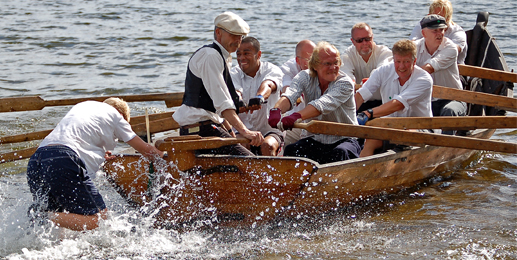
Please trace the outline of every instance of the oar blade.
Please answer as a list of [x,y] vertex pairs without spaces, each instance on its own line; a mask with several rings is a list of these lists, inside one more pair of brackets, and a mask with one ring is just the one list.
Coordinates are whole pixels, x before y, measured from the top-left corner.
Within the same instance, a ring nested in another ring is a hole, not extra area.
[[25,97],[19,97],[3,98],[0,103],[0,112],[10,112],[21,111],[40,110],[45,107],[45,101],[41,97],[37,96],[29,96]]

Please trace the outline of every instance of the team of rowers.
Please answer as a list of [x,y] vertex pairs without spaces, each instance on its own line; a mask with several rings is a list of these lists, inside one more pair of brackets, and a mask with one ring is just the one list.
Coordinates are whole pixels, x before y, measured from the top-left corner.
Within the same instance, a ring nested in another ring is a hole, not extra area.
[[[367,121],[377,117],[406,117],[461,116],[466,115],[467,105],[463,102],[432,98],[432,84],[462,89],[457,63],[463,63],[466,55],[466,35],[462,28],[452,22],[452,6],[448,0],[434,0],[428,13],[414,29],[409,40],[400,40],[391,48],[375,44],[371,27],[365,23],[356,23],[351,30],[351,40],[353,44],[341,54],[337,48],[328,42],[313,43],[309,40],[300,40],[295,49],[296,57],[288,61],[280,67],[261,59],[260,43],[256,38],[248,36],[250,28],[242,18],[232,12],[225,12],[215,18],[214,42],[201,48],[194,53],[188,63],[183,103],[172,117],[181,125],[180,135],[189,135],[229,137],[241,136],[250,139],[249,145],[235,145],[201,152],[219,154],[248,155],[278,155],[306,157],[321,163],[327,163],[372,155],[377,149],[390,148],[389,143],[377,140],[361,140],[340,136],[316,134],[293,128],[295,122],[313,119],[343,123],[364,125]],[[231,68],[231,55],[235,51],[237,56],[238,66]],[[362,82],[362,87],[355,92],[355,82]],[[455,134],[453,130],[443,134]]]
[[[235,145],[199,152],[238,155],[280,155],[306,157],[321,163],[340,161],[374,154],[376,149],[390,147],[382,141],[366,139],[364,143],[356,138],[308,133],[293,127],[296,121],[313,119],[343,123],[364,125],[367,121],[377,117],[403,117],[460,116],[466,114],[466,103],[447,100],[433,100],[431,94],[433,84],[462,89],[457,64],[464,62],[467,45],[465,32],[452,22],[452,6],[448,0],[434,0],[428,13],[414,29],[410,40],[398,40],[391,49],[374,44],[372,27],[365,23],[357,23],[351,30],[352,45],[341,54],[334,46],[327,42],[314,43],[308,40],[301,40],[295,48],[296,57],[279,66],[261,60],[260,42],[255,37],[245,37],[250,31],[248,24],[239,16],[228,11],[215,17],[214,42],[197,50],[188,62],[183,103],[172,116],[180,125],[180,135],[231,137],[241,136],[250,140],[249,146]],[[93,181],[102,161],[112,158],[111,151],[121,139],[152,160],[158,160],[165,155],[152,145],[146,143],[131,130],[129,108],[126,102],[117,98],[110,98],[103,102],[91,101],[81,102],[72,108],[49,135],[45,138],[29,161],[27,169],[27,179],[35,203],[29,208],[29,216],[36,221],[44,222],[49,220],[57,226],[75,230],[98,228],[99,219],[107,218],[107,208]],[[237,55],[238,66],[231,68],[231,55],[235,51]],[[354,82],[362,82],[362,87],[356,91]]]

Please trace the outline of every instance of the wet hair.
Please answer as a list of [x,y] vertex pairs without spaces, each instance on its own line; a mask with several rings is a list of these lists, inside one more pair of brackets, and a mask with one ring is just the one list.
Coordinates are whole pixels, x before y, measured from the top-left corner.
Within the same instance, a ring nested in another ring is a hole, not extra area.
[[441,15],[445,18],[447,24],[454,24],[453,20],[452,22],[453,8],[451,2],[448,0],[433,0],[430,5],[429,8],[429,14],[433,14],[436,8],[445,10],[443,11],[445,12]]
[[396,55],[404,56],[411,55],[414,61],[416,59],[417,53],[417,49],[415,44],[413,40],[404,39],[396,42],[393,46],[392,51],[393,55],[398,54]]
[[363,22],[358,22],[360,23],[357,23],[352,27],[351,32],[351,37],[353,37],[353,34],[354,30],[359,29],[365,29],[373,35],[373,33],[372,29],[367,23]]
[[337,54],[338,61],[340,67],[342,63],[340,56],[340,53],[338,49],[333,45],[325,41],[320,41],[316,46],[312,54],[308,65],[310,70],[310,73],[309,71],[311,77],[315,77],[317,76],[317,72],[315,68],[320,64],[320,60],[319,53],[323,51],[327,52],[328,53],[332,48]]
[[249,36],[247,37],[246,37],[242,40],[241,45],[244,43],[250,43],[252,45],[256,52],[257,54],[260,50],[260,45],[259,41],[256,38]]
[[130,110],[128,104],[123,100],[119,98],[111,97],[102,102],[108,104],[115,108],[123,117],[129,124],[130,118]]

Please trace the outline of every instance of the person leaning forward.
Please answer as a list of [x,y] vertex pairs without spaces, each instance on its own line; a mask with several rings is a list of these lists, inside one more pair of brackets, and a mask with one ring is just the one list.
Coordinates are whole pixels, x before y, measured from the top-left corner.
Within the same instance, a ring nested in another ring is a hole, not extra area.
[[[309,62],[309,69],[302,71],[296,75],[290,86],[271,110],[268,122],[271,127],[277,127],[282,130],[292,129],[296,121],[301,120],[312,119],[357,125],[354,96],[354,87],[351,78],[338,70],[341,64],[339,52],[336,47],[327,42],[320,42],[316,46]],[[356,138],[331,135],[315,134],[285,147],[284,155],[309,158],[322,164],[356,158],[359,156],[361,148]],[[296,100],[304,93],[307,104],[305,108],[300,111],[281,118],[281,114],[293,108]]]
[[88,230],[97,228],[99,219],[107,219],[107,209],[102,197],[92,181],[102,162],[113,157],[110,150],[114,149],[118,140],[122,140],[150,159],[157,160],[164,154],[153,146],[146,143],[133,132],[129,123],[130,115],[129,106],[123,100],[116,98],[108,98],[104,102],[90,101],[81,102],[73,107],[59,123],[56,127],[42,142],[35,153],[30,158],[27,168],[27,181],[34,201],[29,210],[29,216],[34,220],[43,221],[47,219],[54,222],[57,226],[77,231]]
[[[234,86],[228,69],[231,65],[231,53],[236,51],[240,45],[243,37],[250,32],[248,24],[239,16],[231,12],[224,12],[215,18],[214,42],[199,49],[193,54],[188,63],[185,84],[185,90],[182,104],[174,114],[173,118],[180,126],[180,135],[197,135],[205,137],[213,136],[222,137],[236,137],[231,131],[232,125],[244,137],[251,140],[250,144],[254,146],[260,146],[264,140],[262,133],[255,131],[251,131],[242,123],[237,114],[239,110],[239,98]],[[202,153],[240,155],[254,155],[248,150],[239,144],[219,148],[208,151],[198,151]]]
[[[369,120],[378,117],[432,117],[431,105],[432,83],[432,78],[426,71],[416,65],[417,48],[414,42],[410,40],[399,40],[394,45],[392,49],[393,55],[393,62],[384,65],[373,71],[370,77],[360,89],[355,93],[355,103],[361,104],[369,99],[376,91],[380,91],[383,104],[377,107],[362,112],[357,115],[357,120],[360,125],[364,125]],[[383,140],[366,139],[360,157],[373,155],[375,150],[383,146]]]

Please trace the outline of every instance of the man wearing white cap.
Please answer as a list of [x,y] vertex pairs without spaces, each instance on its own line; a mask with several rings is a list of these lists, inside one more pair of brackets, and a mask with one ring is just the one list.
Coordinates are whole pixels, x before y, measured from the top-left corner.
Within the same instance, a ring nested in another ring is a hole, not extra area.
[[[214,42],[197,50],[190,59],[188,64],[185,83],[185,91],[182,104],[172,117],[180,124],[180,135],[196,135],[205,136],[236,137],[231,130],[232,125],[243,136],[251,140],[250,144],[254,146],[260,146],[264,139],[261,133],[256,131],[251,131],[242,123],[237,114],[239,110],[239,98],[235,90],[229,71],[231,64],[231,53],[236,51],[240,45],[243,37],[248,34],[250,30],[248,24],[237,15],[231,12],[224,12],[215,18]],[[241,145],[232,145],[204,152],[218,154],[247,155],[254,155]]]

